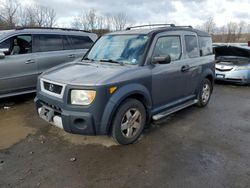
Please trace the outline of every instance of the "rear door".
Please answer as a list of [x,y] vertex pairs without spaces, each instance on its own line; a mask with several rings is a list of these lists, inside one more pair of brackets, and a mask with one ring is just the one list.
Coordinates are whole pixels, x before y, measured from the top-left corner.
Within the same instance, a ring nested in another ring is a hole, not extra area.
[[61,35],[47,34],[35,34],[34,37],[35,50],[36,60],[38,64],[38,69],[40,74],[41,73],[48,69],[61,64],[64,63],[69,62],[68,54],[64,52],[63,40],[63,36]]
[[36,85],[36,83],[38,72],[38,68],[37,63],[34,56],[32,46],[33,41],[32,39],[32,35],[28,34],[19,35],[13,36],[5,40],[0,43],[0,48],[9,50],[4,54],[6,55],[4,59],[0,59],[0,94],[4,94],[12,92],[19,92],[27,90],[34,89]]
[[195,94],[199,84],[201,80],[202,75],[202,71],[203,65],[206,61],[204,62],[205,57],[202,57],[200,51],[200,50],[198,42],[198,38],[196,34],[192,32],[187,32],[184,36],[186,56],[186,61],[185,65],[187,68],[185,72],[186,72],[187,85],[186,90],[186,95],[193,95]]

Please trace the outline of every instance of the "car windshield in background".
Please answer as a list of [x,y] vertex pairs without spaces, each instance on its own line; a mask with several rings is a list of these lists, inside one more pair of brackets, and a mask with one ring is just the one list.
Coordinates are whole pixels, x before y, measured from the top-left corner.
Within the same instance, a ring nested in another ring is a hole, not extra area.
[[87,59],[88,59],[101,62],[108,62],[113,63],[130,64],[132,65],[137,64],[140,62],[144,52],[146,44],[148,40],[148,36],[144,35],[107,35],[102,37],[96,42],[96,43],[90,51],[87,57]]

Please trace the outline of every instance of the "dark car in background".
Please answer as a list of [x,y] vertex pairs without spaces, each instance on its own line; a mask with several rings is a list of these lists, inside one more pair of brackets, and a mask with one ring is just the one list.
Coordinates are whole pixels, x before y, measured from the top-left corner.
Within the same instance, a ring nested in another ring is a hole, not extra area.
[[243,84],[250,84],[250,47],[237,46],[227,45],[223,45],[225,46],[220,46],[214,47],[214,51],[216,58],[216,80],[236,83]]
[[55,66],[73,61],[82,58],[95,41],[97,39],[97,35],[93,33],[77,30],[54,28],[18,28],[20,29],[0,31],[0,98],[16,95],[27,93],[34,92],[36,88],[36,84],[38,75],[50,68]]

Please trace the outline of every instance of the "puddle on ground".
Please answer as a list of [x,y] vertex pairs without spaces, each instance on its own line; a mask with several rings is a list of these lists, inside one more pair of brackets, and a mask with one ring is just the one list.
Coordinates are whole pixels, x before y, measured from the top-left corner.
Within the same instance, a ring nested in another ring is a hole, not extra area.
[[105,136],[88,136],[72,134],[68,133],[63,130],[59,129],[55,127],[52,127],[50,130],[51,133],[53,133],[57,134],[63,138],[65,140],[75,145],[86,145],[90,144],[97,145],[101,145],[106,147],[110,147],[113,146],[118,145],[111,137]]
[[12,98],[8,98],[0,101],[0,150],[2,149],[6,149],[26,138],[29,134],[35,134],[37,130],[36,128],[33,128],[29,126],[30,119],[34,117],[34,112],[33,95],[27,95],[25,96],[20,96]]
[[[28,136],[30,134],[34,134],[36,131],[36,129],[29,127],[27,127],[25,121],[25,117],[20,114],[21,115],[11,112],[11,110],[8,110],[8,112],[3,111],[1,109],[0,114],[1,112],[0,125],[0,150],[2,149],[6,149],[17,143]],[[8,113],[8,118],[6,115]]]

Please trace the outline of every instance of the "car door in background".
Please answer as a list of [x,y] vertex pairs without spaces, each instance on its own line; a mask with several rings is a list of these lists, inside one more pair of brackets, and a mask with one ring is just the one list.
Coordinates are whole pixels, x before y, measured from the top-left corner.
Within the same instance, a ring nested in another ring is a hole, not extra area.
[[41,73],[50,68],[58,65],[64,63],[68,62],[68,58],[64,51],[63,42],[63,37],[62,35],[48,34],[35,34],[34,37],[34,49],[36,57],[36,60],[38,64],[38,69],[39,73]]
[[39,73],[41,73],[48,69],[61,64],[71,62],[77,59],[81,59],[93,43],[93,42],[89,37],[81,36],[60,35],[50,34],[35,34],[34,37],[35,51],[36,59],[38,63],[38,67]]
[[5,52],[5,57],[2,59],[0,59],[0,94],[4,95],[3,94],[11,92],[20,92],[28,90],[35,89],[38,72],[37,62],[35,60],[34,54],[31,52],[33,51],[32,46],[33,41],[32,39],[32,35],[28,34],[18,35],[9,38],[5,40],[0,43],[0,49],[8,49]]
[[66,39],[64,40],[64,44],[65,50],[67,50],[68,57],[71,58],[68,60],[75,59],[81,59],[86,53],[93,44],[95,42],[87,36],[79,36],[73,35],[69,35],[67,36],[65,36],[65,38],[67,37],[67,41]]

